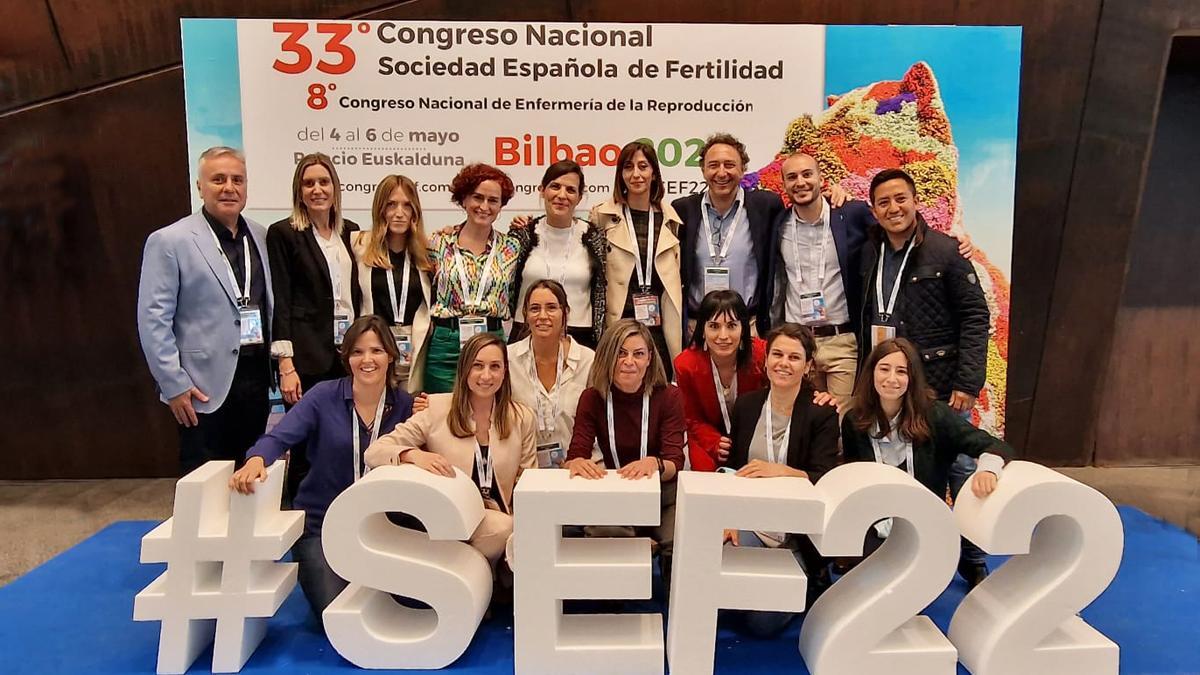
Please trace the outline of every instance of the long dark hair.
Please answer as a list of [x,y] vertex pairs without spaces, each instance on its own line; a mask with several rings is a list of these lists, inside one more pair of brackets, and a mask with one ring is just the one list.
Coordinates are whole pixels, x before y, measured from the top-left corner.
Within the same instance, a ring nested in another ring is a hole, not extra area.
[[630,161],[637,152],[642,152],[651,167],[653,174],[649,195],[652,206],[662,211],[662,203],[665,193],[659,161],[653,145],[642,141],[632,141],[621,149],[616,166],[613,197],[615,202],[619,204],[625,204],[628,189],[623,180],[623,169],[626,163]]
[[740,294],[732,290],[715,290],[706,294],[702,300],[696,318],[696,326],[690,341],[691,346],[701,350],[705,349],[705,326],[710,320],[728,314],[741,323],[742,333],[736,356],[736,367],[741,370],[752,358],[752,339],[749,312]]
[[879,361],[891,354],[899,352],[904,354],[908,368],[908,387],[902,400],[898,426],[900,432],[907,440],[915,445],[928,441],[931,434],[928,419],[934,398],[929,389],[917,351],[913,343],[904,338],[892,338],[879,343],[870,353],[859,372],[850,407],[847,412],[856,428],[861,432],[869,434],[873,425],[878,425],[878,438],[883,438],[891,432],[890,421],[883,409],[874,382],[874,370]]

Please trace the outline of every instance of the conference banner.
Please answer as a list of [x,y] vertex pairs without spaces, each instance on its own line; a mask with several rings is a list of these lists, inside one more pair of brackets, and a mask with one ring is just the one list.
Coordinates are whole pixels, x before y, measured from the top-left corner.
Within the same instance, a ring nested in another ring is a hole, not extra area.
[[500,218],[542,212],[536,187],[547,164],[571,158],[584,167],[587,187],[581,210],[604,201],[612,194],[619,148],[628,141],[645,138],[658,150],[668,200],[704,189],[699,152],[708,134],[729,131],[745,143],[750,159],[743,185],[782,193],[781,161],[795,150],[815,155],[827,179],[858,199],[867,199],[870,177],[882,168],[903,167],[916,179],[922,214],[934,229],[972,237],[975,267],[991,308],[987,382],[976,406],[975,421],[991,432],[1003,435],[1021,34],[1020,27],[374,21],[184,19],[182,29],[188,140],[195,208],[195,159],[207,146],[228,145],[244,149],[248,162],[248,216],[266,224],[290,213],[293,168],[304,154],[319,151],[332,157],[340,177],[346,215],[367,226],[374,188],[386,174],[405,174],[416,182],[429,231],[461,220],[461,211],[450,201],[449,182],[462,165],[489,162],[510,174],[518,190]]

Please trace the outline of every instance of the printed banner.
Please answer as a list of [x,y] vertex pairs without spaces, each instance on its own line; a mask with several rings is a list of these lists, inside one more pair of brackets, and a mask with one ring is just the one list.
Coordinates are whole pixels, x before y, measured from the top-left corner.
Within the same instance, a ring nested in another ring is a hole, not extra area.
[[536,187],[547,164],[570,158],[584,166],[588,186],[580,210],[605,200],[612,194],[618,150],[627,141],[646,138],[659,152],[668,200],[703,189],[699,152],[705,136],[727,130],[746,143],[750,158],[744,185],[782,192],[779,164],[786,154],[801,149],[817,157],[827,178],[864,200],[871,175],[883,168],[902,166],[916,178],[922,213],[936,230],[969,234],[979,251],[973,258],[993,312],[987,383],[976,410],[981,427],[1003,433],[1021,35],[1020,27],[355,21],[186,19],[182,21],[189,155],[219,144],[244,148],[249,162],[248,215],[267,224],[290,212],[292,172],[300,156],[317,150],[330,155],[338,169],[346,214],[365,225],[375,185],[387,174],[404,173],[417,183],[429,230],[461,220],[461,211],[450,202],[449,182],[461,166],[478,161],[497,165],[512,176],[518,192],[497,223],[513,215],[542,212]]

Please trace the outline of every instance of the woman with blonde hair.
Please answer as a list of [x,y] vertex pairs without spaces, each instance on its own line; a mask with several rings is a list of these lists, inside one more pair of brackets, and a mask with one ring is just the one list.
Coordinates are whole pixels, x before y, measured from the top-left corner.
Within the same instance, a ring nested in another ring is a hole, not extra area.
[[[343,218],[340,182],[332,160],[322,152],[303,156],[297,164],[292,183],[292,214],[269,226],[266,239],[274,298],[271,353],[278,361],[281,392],[286,406],[292,406],[317,383],[342,377],[344,373],[337,353],[347,329],[360,314],[361,299],[354,256],[350,242],[351,233],[359,229],[358,225]],[[300,444],[292,448],[287,484],[289,495],[293,495],[309,468],[304,445]]]
[[635,319],[647,327],[668,380],[672,380],[672,363],[682,350],[683,332],[682,316],[683,296],[680,269],[680,235],[682,222],[673,207],[664,200],[665,190],[657,156],[653,147],[645,142],[635,141],[625,145],[618,157],[612,198],[590,210],[590,220],[594,227],[605,233],[609,244],[606,260],[606,325],[610,327],[622,319]]
[[402,386],[411,392],[419,391],[422,385],[423,355],[429,333],[431,288],[429,275],[433,268],[428,256],[428,239],[424,230],[421,206],[415,184],[404,175],[388,175],[381,180],[375,191],[372,207],[372,230],[357,233],[352,239],[359,266],[358,277],[362,299],[362,314],[377,314],[389,325],[400,355],[398,366]]
[[482,333],[469,338],[460,351],[452,393],[431,394],[425,408],[371,445],[364,458],[369,467],[410,463],[441,476],[453,477],[455,468],[468,475],[479,488],[485,511],[484,517],[469,542],[494,564],[503,556],[508,539],[512,532],[512,493],[520,474],[526,469],[536,467],[536,428],[533,411],[513,399],[505,341],[493,333]]
[[[653,478],[662,482],[662,511],[659,525],[646,527],[586,527],[588,536],[649,536],[658,544],[663,585],[669,583],[675,506],[675,478],[684,465],[684,436],[686,425],[682,397],[678,389],[667,382],[661,357],[655,348],[648,327],[632,319],[621,319],[607,329],[599,342],[590,377],[590,387],[581,395],[576,411],[574,431],[565,466],[572,476],[598,480],[610,469],[625,479]],[[598,445],[602,455],[601,463],[592,462],[593,445]]]

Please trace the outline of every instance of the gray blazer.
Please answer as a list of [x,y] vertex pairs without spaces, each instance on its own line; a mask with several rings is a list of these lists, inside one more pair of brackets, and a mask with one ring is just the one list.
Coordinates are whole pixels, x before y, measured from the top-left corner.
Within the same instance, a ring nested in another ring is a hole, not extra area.
[[[208,402],[193,401],[196,412],[209,414],[221,406],[231,386],[236,368],[240,341],[239,311],[226,266],[213,240],[211,228],[202,214],[197,212],[150,234],[144,247],[137,306],[137,318],[140,343],[163,402],[196,387],[210,398]],[[268,323],[272,318],[273,298],[264,227],[245,218],[263,264],[268,305],[263,311],[263,320]]]

